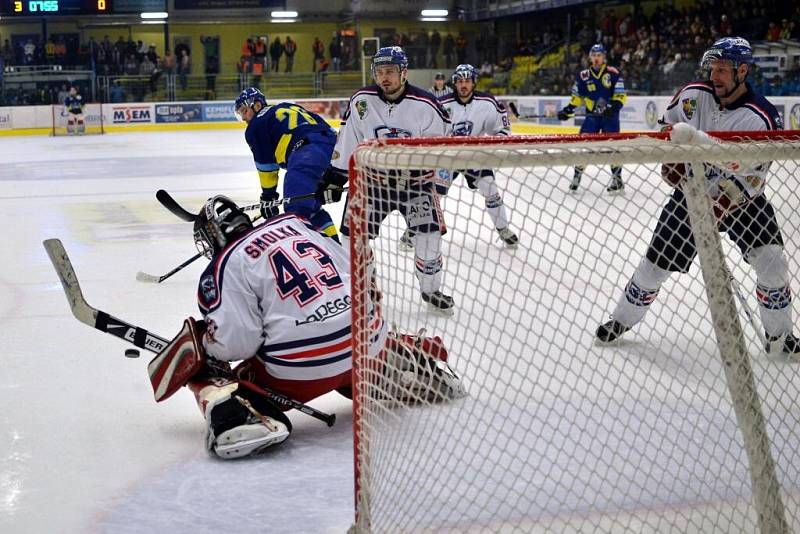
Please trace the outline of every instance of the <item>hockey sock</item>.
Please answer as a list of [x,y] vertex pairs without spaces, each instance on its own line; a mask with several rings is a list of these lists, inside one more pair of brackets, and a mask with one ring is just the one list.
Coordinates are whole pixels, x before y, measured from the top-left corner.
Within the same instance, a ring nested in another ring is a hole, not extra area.
[[621,324],[630,327],[641,321],[650,306],[657,296],[661,286],[671,273],[655,265],[644,257],[626,286],[624,293],[620,298],[614,311],[612,317]]
[[426,293],[432,293],[440,289],[442,275],[441,234],[437,231],[430,233],[418,233],[415,238],[415,257],[416,275],[420,285],[421,292]]
[[750,250],[747,259],[756,272],[757,278],[756,294],[758,301],[761,320],[767,335],[773,337],[784,335],[792,332],[792,312],[791,305],[792,297],[788,282],[788,263],[783,252],[783,248],[778,245],[766,245]]
[[508,225],[508,219],[506,211],[504,207],[502,199],[493,178],[486,177],[479,180],[476,185],[485,200],[486,209],[496,229],[506,228]]
[[320,209],[309,218],[309,221],[323,233],[337,241],[340,242],[336,228],[331,217],[326,210]]

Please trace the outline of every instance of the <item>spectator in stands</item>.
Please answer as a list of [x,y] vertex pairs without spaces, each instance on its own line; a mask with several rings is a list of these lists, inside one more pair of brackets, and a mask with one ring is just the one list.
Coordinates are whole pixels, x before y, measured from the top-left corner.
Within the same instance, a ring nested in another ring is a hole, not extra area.
[[438,60],[439,48],[441,47],[442,41],[441,35],[438,30],[434,29],[429,40],[429,55],[430,59],[429,63],[429,67],[434,68],[438,68]]
[[789,20],[784,18],[780,29],[780,33],[779,38],[782,40],[790,39],[791,35],[791,30]]
[[62,84],[57,94],[56,100],[59,105],[63,105],[66,99],[69,94],[69,90],[67,84]]
[[767,32],[765,38],[767,41],[774,42],[780,40],[780,27],[773,22],[769,22]]
[[2,49],[2,57],[4,65],[10,65],[14,64],[14,54],[9,39],[5,39]]
[[206,83],[206,93],[205,98],[208,100],[214,100],[216,97],[216,78],[219,71],[218,57],[210,56],[212,57],[206,57],[205,65]]
[[328,48],[332,70],[335,72],[339,72],[341,69],[341,64],[342,48],[338,32],[334,32],[330,43]]
[[727,14],[722,14],[720,20],[719,29],[719,33],[721,37],[730,36],[732,35],[733,29],[730,21]]
[[[250,72],[252,69],[252,63],[255,50],[254,45],[252,38],[248,38],[242,43],[241,51],[240,62],[243,62],[241,66],[241,71],[246,72]],[[244,65],[244,63],[249,63],[248,65]]]
[[459,32],[455,42],[456,56],[458,64],[462,64],[466,63],[467,52],[468,42],[466,37],[463,32]]
[[319,37],[315,37],[312,43],[312,72],[316,72],[319,64],[324,57],[324,46]]
[[453,57],[455,50],[455,40],[449,32],[445,37],[443,43],[443,53],[445,57],[445,68],[453,67]]
[[111,103],[120,103],[125,102],[125,91],[121,84],[119,80],[114,80],[112,87],[110,88],[110,92],[109,96]]
[[55,44],[55,60],[57,64],[64,65],[66,64],[67,49],[66,44],[63,37],[59,37]]
[[271,60],[271,71],[275,72],[279,72],[279,66],[280,58],[283,53],[283,46],[279,38],[277,36],[270,46],[269,51],[270,56]]
[[55,64],[55,42],[52,36],[48,38],[48,39],[45,45],[45,56],[47,63],[51,65]]
[[33,42],[33,40],[29,38],[23,46],[23,55],[24,61],[22,62],[26,65],[30,65],[34,63],[34,56],[36,52],[36,46]]
[[176,58],[174,53],[170,49],[166,49],[162,64],[163,68],[163,72],[168,76],[175,74],[176,70]]
[[191,69],[191,61],[188,49],[185,47],[181,47],[180,52],[181,56],[177,66],[179,81],[181,89],[185,91],[188,85],[188,81],[187,77]]
[[266,63],[267,48],[266,37],[261,36],[255,39],[253,45],[254,45],[253,58],[254,67],[256,64],[260,64],[259,68],[262,73],[267,70],[267,61]]
[[297,48],[296,42],[292,40],[290,36],[287,35],[285,41],[283,45],[283,52],[286,58],[285,72],[289,73],[293,71],[294,56],[296,52]]

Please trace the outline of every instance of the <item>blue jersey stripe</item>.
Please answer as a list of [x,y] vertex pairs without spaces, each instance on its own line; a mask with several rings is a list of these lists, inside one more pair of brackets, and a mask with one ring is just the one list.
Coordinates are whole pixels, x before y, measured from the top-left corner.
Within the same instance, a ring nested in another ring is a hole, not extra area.
[[317,367],[332,364],[352,357],[352,351],[349,351],[329,358],[303,361],[294,361],[286,360],[266,355],[259,353],[259,358],[266,363],[287,367]]
[[312,348],[313,345],[328,343],[350,335],[352,326],[348,326],[338,331],[326,335],[313,338],[309,338],[263,346],[259,352],[276,352],[293,349],[302,348]]

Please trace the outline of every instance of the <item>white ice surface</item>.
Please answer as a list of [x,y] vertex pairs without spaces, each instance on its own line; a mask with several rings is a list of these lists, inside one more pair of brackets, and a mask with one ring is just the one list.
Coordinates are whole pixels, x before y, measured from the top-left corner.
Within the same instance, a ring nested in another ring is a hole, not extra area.
[[208,196],[221,192],[247,204],[257,200],[259,188],[251,157],[240,130],[211,132],[126,134],[72,138],[25,137],[0,139],[0,212],[8,230],[1,241],[3,267],[0,271],[0,363],[0,533],[276,532],[345,532],[353,518],[353,476],[350,402],[334,394],[311,402],[314,407],[337,414],[337,424],[332,428],[296,412],[289,414],[296,428],[289,442],[268,456],[227,463],[208,456],[204,448],[202,418],[190,394],[184,390],[159,405],[154,402],[146,370],[149,352],[134,360],[123,357],[126,343],[81,324],[72,317],[60,284],[41,244],[43,239],[57,237],[64,241],[89,304],[170,338],[187,315],[198,316],[194,289],[204,261],[199,261],[159,286],[135,281],[137,270],[161,275],[194,254],[191,226],[176,219],[157,203],[153,193],[162,187],[196,210]]
[[[662,516],[679,517],[693,532],[752,530],[749,477],[713,344],[698,274],[669,280],[650,316],[617,347],[593,346],[593,330],[608,314],[643,250],[665,193],[657,178],[650,186],[629,180],[626,198],[609,198],[589,167],[578,196],[564,193],[570,170],[560,169],[515,184],[500,172],[497,177],[522,245],[514,253],[500,247],[476,195],[459,183],[444,203],[450,232],[444,239],[445,286],[457,299],[456,315],[448,320],[431,318],[417,298],[410,254],[398,255],[394,244],[402,228],[394,215],[374,247],[382,274],[394,269],[395,281],[384,285],[386,315],[406,331],[422,325],[446,335],[454,367],[461,372],[471,397],[438,410],[419,410],[388,417],[375,454],[387,468],[375,481],[376,519],[391,524],[434,524],[446,517],[452,532],[489,530],[506,521],[520,532],[652,532]],[[256,458],[226,463],[206,455],[202,419],[190,394],[184,391],[156,405],[146,373],[147,352],[137,361],[122,356],[127,344],[75,321],[41,243],[46,237],[63,239],[89,304],[169,338],[187,315],[197,315],[195,291],[202,260],[158,286],[136,282],[137,270],[161,275],[195,253],[189,226],[162,209],[153,195],[164,188],[194,210],[211,194],[224,193],[246,204],[257,200],[258,186],[250,154],[240,131],[122,134],[73,138],[0,138],[0,211],[4,224],[0,278],[0,533],[269,532],[344,533],[353,519],[352,419],[349,402],[335,393],[313,401],[312,406],[338,415],[334,428],[292,411],[294,433],[284,445]],[[756,356],[755,370],[762,392],[791,524],[798,524],[798,398],[797,365],[765,361],[751,329],[747,343]],[[788,191],[773,196],[784,226],[791,271],[796,274],[800,221],[793,186],[777,182]],[[742,281],[754,308],[752,271],[735,259],[734,273]],[[422,445],[445,453],[435,463],[406,451]],[[704,517],[706,508],[728,511],[711,526]],[[430,494],[422,490],[439,482],[448,492]],[[502,289],[485,283],[486,277],[509,281]],[[447,428],[448,434],[429,436],[430,427]],[[523,446],[506,447],[512,436]]]

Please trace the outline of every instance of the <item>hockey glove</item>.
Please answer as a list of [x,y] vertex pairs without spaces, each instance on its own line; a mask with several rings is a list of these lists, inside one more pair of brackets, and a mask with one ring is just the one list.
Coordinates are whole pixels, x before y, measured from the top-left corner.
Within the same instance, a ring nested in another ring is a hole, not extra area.
[[268,190],[264,189],[262,192],[260,199],[261,203],[260,210],[261,215],[265,221],[278,215],[279,215],[279,207],[273,203],[279,198],[277,192],[273,189]]
[[343,193],[343,188],[347,183],[348,179],[348,175],[346,171],[330,166],[326,171],[321,180],[315,195],[318,201],[323,204],[326,204],[340,201]]
[[622,103],[618,101],[614,100],[604,109],[603,114],[604,117],[614,117],[619,111],[622,107]]
[[574,106],[569,105],[564,108],[558,112],[557,117],[561,121],[566,121],[572,116],[574,111]]

